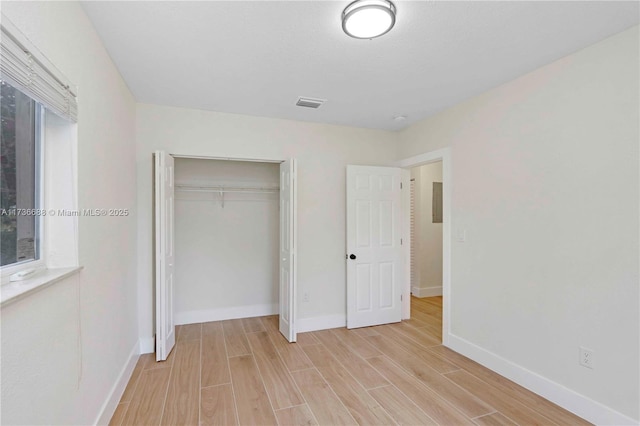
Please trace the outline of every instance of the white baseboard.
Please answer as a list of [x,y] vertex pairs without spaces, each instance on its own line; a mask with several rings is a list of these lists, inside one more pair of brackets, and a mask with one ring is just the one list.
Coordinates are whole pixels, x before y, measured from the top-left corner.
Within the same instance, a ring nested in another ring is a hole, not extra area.
[[436,286],[432,287],[428,287],[424,288],[416,287],[412,287],[411,290],[412,295],[419,298],[438,296],[442,296],[443,294],[442,286]]
[[146,338],[140,338],[139,345],[139,353],[141,354],[154,353],[155,351],[155,342],[154,337],[148,337]]
[[[279,308],[278,304],[266,304],[260,305],[243,306],[230,308],[224,308],[209,310],[180,312],[175,314],[175,321],[176,325],[190,324],[204,322],[241,318],[245,318],[269,315],[275,315],[279,313]],[[299,318],[297,322],[297,332],[307,332],[342,327],[346,326],[346,315],[342,314],[308,318]],[[153,353],[153,339],[150,339],[149,351]],[[141,353],[149,353],[143,352],[141,347]]]
[[263,304],[259,305],[241,306],[236,307],[194,311],[178,312],[175,315],[175,324],[180,325],[223,320],[241,318],[245,318],[261,316],[278,314],[278,304]]
[[527,369],[453,334],[449,334],[447,347],[477,362],[571,412],[597,425],[638,425],[638,421],[633,419],[564,386]]
[[346,327],[346,314],[337,314],[335,315],[331,315],[318,317],[304,318],[299,318],[297,321],[297,332],[300,333],[320,330],[343,327]]
[[124,392],[127,384],[131,377],[139,356],[140,343],[136,342],[127,360],[110,391],[108,396],[102,407],[94,424],[101,425],[108,425]]

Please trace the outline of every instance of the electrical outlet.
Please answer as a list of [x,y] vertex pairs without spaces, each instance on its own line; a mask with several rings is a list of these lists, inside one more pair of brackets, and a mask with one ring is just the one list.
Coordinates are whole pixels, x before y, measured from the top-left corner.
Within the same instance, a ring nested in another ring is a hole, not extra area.
[[593,350],[582,347],[579,347],[579,364],[585,367],[592,369],[594,369],[594,354]]
[[303,294],[303,302],[309,302],[309,293],[305,291]]

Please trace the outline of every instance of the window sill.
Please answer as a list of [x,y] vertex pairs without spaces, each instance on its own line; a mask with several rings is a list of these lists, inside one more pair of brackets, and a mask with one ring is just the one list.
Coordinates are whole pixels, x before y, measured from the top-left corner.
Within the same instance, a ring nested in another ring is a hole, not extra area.
[[66,278],[79,272],[83,267],[79,266],[77,267],[59,268],[45,269],[37,273],[34,277],[27,280],[15,282],[10,282],[3,285],[0,290],[0,307],[4,308],[6,306],[52,285]]

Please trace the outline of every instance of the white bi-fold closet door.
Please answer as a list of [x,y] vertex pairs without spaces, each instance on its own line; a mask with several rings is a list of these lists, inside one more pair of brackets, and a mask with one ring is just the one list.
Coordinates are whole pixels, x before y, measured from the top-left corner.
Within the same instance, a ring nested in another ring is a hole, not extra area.
[[[156,152],[156,343],[158,360],[166,359],[175,340],[172,335],[175,325],[280,313],[280,331],[290,342],[296,339],[295,319],[296,251],[296,174],[295,159],[282,162],[252,162],[176,157],[174,169],[162,165],[174,162],[171,156],[163,152]],[[170,263],[174,268],[171,285],[161,278]],[[171,181],[173,193],[161,199],[163,191],[170,192],[166,181]],[[166,253],[175,253],[173,262],[166,261]],[[167,207],[167,199],[171,199],[173,208]]]
[[175,268],[174,233],[174,201],[175,194],[174,179],[175,175],[174,158],[159,150],[155,155],[155,186],[155,277],[156,303],[155,307],[156,317],[156,361],[166,360],[174,346],[176,338],[174,312],[174,272]]

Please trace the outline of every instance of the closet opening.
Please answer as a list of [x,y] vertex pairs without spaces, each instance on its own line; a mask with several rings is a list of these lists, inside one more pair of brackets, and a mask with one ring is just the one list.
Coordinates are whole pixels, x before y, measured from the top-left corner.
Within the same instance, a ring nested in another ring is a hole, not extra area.
[[188,324],[227,319],[273,315],[278,313],[279,241],[279,164],[268,163],[182,158],[175,158],[175,319],[176,325]]
[[176,157],[157,151],[155,176],[156,238],[156,360],[165,360],[175,342],[175,326],[232,319],[279,315],[279,329],[289,341],[295,341],[294,321],[295,308],[295,159],[282,162]]

